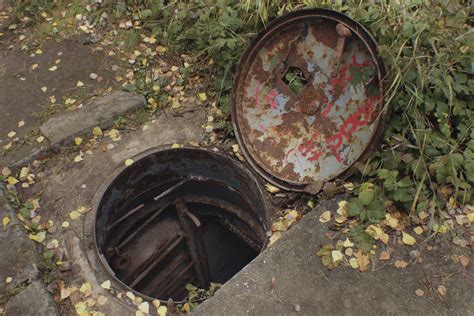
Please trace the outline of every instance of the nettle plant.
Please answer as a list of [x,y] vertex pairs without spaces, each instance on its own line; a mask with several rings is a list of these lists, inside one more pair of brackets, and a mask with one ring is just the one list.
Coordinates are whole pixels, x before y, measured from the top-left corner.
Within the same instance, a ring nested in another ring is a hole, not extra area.
[[469,21],[467,2],[457,1],[423,3],[419,1],[407,1],[404,6],[395,4],[375,6],[348,6],[348,13],[366,25],[376,37],[380,46],[380,51],[389,69],[389,80],[391,84],[386,97],[392,115],[381,150],[375,153],[366,165],[360,168],[363,180],[374,183],[375,188],[371,189],[371,185],[363,184],[360,189],[358,198],[349,203],[351,213],[371,222],[381,219],[380,210],[376,205],[381,193],[383,200],[391,202],[396,209],[414,214],[421,211],[428,211],[437,218],[442,219],[447,206],[473,204],[472,187],[474,180],[474,131],[472,125],[474,121],[474,104],[471,100],[474,89],[474,81],[471,74],[472,30]]
[[349,216],[358,216],[362,222],[373,223],[377,223],[385,218],[385,212],[384,197],[382,196],[380,188],[375,186],[371,183],[363,183],[360,187],[358,197],[352,199],[348,201],[348,208],[347,208]]

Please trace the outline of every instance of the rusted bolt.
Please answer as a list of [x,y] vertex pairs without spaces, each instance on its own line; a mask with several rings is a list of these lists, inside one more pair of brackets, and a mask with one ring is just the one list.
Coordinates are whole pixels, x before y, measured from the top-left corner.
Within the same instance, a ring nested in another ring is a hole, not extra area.
[[348,28],[341,23],[336,24],[336,31],[338,35],[338,38],[335,50],[335,60],[332,68],[331,75],[333,78],[337,77],[339,73],[339,69],[345,44],[346,38],[349,38],[352,34],[349,28]]

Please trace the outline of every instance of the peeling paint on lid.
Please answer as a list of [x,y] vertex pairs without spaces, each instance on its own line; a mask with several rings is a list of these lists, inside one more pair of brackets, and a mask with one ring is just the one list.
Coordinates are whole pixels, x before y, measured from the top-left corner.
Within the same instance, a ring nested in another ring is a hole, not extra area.
[[268,181],[285,189],[310,192],[315,183],[321,183],[345,176],[355,162],[364,160],[371,151],[383,133],[383,123],[386,112],[384,108],[384,66],[377,53],[375,41],[363,27],[345,15],[330,10],[312,9],[292,12],[272,22],[255,40],[243,56],[236,77],[232,98],[232,117],[238,141],[246,158],[254,169]]

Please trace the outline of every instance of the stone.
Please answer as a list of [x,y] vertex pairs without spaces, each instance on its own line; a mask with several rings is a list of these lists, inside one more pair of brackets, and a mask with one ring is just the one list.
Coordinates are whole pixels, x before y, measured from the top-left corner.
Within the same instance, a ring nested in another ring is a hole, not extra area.
[[97,126],[103,128],[110,127],[116,117],[146,104],[146,100],[143,96],[123,91],[115,91],[110,94],[105,96],[99,97],[80,108],[74,111],[66,112],[51,118],[39,127],[41,132],[49,141],[53,148],[58,146],[73,138],[75,135],[86,132]]
[[[0,296],[3,289],[11,289],[16,287],[25,282],[31,282],[38,278],[38,264],[39,260],[34,243],[34,242],[28,239],[27,235],[18,220],[15,211],[9,205],[6,199],[2,185],[0,183],[0,220],[7,216],[11,219],[5,230],[0,223]],[[6,278],[12,278],[12,282],[6,284]]]
[[4,315],[7,316],[35,315],[50,316],[54,316],[59,315],[58,311],[53,299],[42,282],[38,280],[30,284],[21,292],[9,300],[5,307]]

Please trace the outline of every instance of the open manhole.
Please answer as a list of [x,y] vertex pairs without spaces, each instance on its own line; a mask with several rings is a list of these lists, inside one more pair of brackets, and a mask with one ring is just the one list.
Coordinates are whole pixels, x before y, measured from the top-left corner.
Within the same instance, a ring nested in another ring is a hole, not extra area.
[[182,301],[187,295],[186,284],[190,283],[201,288],[209,288],[211,282],[224,283],[239,271],[261,252],[266,242],[267,218],[265,203],[255,178],[237,162],[222,155],[201,149],[182,148],[178,149],[154,150],[121,171],[106,188],[97,207],[94,228],[96,247],[102,262],[118,281],[141,295],[166,301],[170,298],[176,302]]

